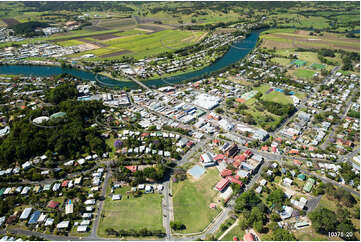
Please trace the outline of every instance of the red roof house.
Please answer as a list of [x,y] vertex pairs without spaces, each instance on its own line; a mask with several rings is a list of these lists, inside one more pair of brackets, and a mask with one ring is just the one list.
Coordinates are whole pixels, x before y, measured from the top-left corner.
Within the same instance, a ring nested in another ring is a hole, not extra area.
[[50,208],[54,209],[58,207],[60,203],[56,201],[51,200],[51,202],[50,200],[47,206],[49,208]]
[[298,166],[301,166],[303,164],[298,160],[294,160],[293,163]]
[[232,163],[233,166],[238,169],[240,166],[241,162],[237,161],[236,161]]
[[230,176],[226,178],[232,183],[235,183],[240,185],[242,188],[243,184],[242,181],[239,180],[234,177]]
[[231,176],[233,172],[232,171],[228,169],[224,169],[221,173],[221,176],[224,177]]
[[262,151],[266,151],[267,153],[268,149],[268,146],[266,145],[264,146],[262,146],[261,149]]
[[216,161],[223,161],[224,159],[224,155],[223,154],[219,154],[215,156],[214,159]]
[[274,146],[272,146],[272,151],[274,154],[277,150],[278,149]]
[[244,241],[255,241],[254,237],[252,233],[248,233],[244,235]]
[[245,151],[244,154],[247,158],[248,157],[252,155],[253,154],[251,150],[249,150],[249,149]]
[[240,162],[244,162],[246,160],[246,156],[242,154],[243,155],[238,155],[234,157],[235,160]]
[[125,168],[129,170],[133,173],[137,171],[137,166],[125,166]]
[[67,187],[69,182],[70,181],[66,180],[62,182],[61,186],[63,187]]
[[230,182],[228,179],[224,178],[222,178],[216,185],[216,189],[220,191],[223,191],[225,188]]

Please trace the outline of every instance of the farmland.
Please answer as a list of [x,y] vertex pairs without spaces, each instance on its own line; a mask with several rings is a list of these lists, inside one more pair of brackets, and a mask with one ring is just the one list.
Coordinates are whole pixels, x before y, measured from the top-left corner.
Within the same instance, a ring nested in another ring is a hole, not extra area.
[[270,31],[266,31],[261,34],[262,43],[262,47],[269,48],[285,49],[294,48],[316,48],[343,49],[347,51],[355,51],[359,52],[360,46],[359,40],[355,39],[347,38],[339,34],[329,33],[325,33],[316,35],[310,35],[311,31],[307,31],[292,29],[275,29]]
[[114,38],[109,40],[105,40],[100,42],[107,46],[99,49],[84,52],[71,56],[76,58],[85,54],[93,54],[99,57],[106,55],[110,55],[115,52],[126,51],[124,55],[132,56],[136,58],[142,58],[146,56],[150,56],[175,49],[184,47],[188,45],[196,43],[196,42],[203,33],[203,32],[180,31],[178,30],[166,30],[154,33],[148,34],[142,34],[143,31],[135,30],[127,33],[131,34],[127,36],[123,33],[118,33],[123,36],[116,35],[120,38]]

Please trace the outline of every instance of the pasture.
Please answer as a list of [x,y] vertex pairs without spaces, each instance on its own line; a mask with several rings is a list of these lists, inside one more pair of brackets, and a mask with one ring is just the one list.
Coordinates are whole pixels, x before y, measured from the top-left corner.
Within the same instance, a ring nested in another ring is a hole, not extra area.
[[294,48],[316,48],[314,49],[322,48],[339,49],[343,49],[347,51],[353,51],[360,52],[360,44],[359,39],[346,38],[344,35],[331,33],[323,33],[323,36],[317,35],[318,36],[310,35],[310,31],[297,30],[285,29],[275,29],[273,30],[268,30],[262,33],[260,37],[263,41],[261,46],[267,48],[287,49]]

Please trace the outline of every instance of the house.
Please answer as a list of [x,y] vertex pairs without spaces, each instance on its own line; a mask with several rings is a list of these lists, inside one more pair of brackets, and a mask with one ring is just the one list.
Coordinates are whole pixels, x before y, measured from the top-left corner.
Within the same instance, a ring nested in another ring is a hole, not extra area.
[[254,235],[250,232],[246,234],[245,234],[243,238],[244,241],[255,241],[255,239]]
[[112,200],[114,200],[112,201],[119,200],[121,199],[121,195],[119,194],[115,194],[112,196]]
[[68,221],[63,221],[61,222],[56,225],[57,230],[58,229],[65,229],[69,227],[70,222]]
[[283,220],[287,219],[291,217],[293,212],[293,208],[288,206],[282,206],[282,210],[279,213],[280,216],[282,220]]
[[37,222],[40,223],[42,223],[46,220],[47,216],[46,214],[42,213],[41,214]]
[[150,185],[146,185],[145,187],[145,191],[146,193],[150,193],[153,192],[153,187]]
[[157,191],[160,192],[164,189],[164,186],[161,184],[160,183],[157,187]]
[[262,186],[259,186],[255,189],[256,193],[261,193],[262,191]]
[[54,223],[54,219],[52,218],[47,218],[46,222],[45,222],[44,226],[50,226]]
[[284,178],[283,183],[284,186],[286,186],[290,187],[292,184],[293,180],[289,178],[285,177],[287,178]]
[[239,149],[238,148],[237,144],[233,144],[230,148],[227,149],[229,150],[227,150],[225,155],[228,157],[233,157],[237,154]]
[[83,225],[77,227],[77,232],[87,232],[88,228],[87,226],[81,226]]
[[21,215],[19,219],[22,220],[23,220],[27,219],[32,211],[32,208],[25,208]]
[[303,188],[304,191],[309,193],[312,189],[313,185],[315,184],[315,180],[311,178],[309,178],[305,184]]
[[224,178],[222,178],[216,185],[216,189],[220,191],[220,192],[224,190],[230,182],[228,179]]
[[241,181],[235,177],[231,176],[228,176],[227,179],[232,183],[238,184],[241,188],[243,185],[242,181]]
[[65,214],[72,214],[73,212],[73,203],[72,205],[71,200],[67,205],[66,203],[65,210]]
[[215,160],[214,162],[213,155],[211,153],[207,152],[208,153],[203,154],[200,156],[200,160],[203,162],[203,166],[205,167],[214,166],[215,164]]
[[96,203],[95,199],[89,199],[85,201],[84,204],[87,205],[94,205]]
[[221,176],[224,177],[231,176],[233,172],[231,171],[233,170],[225,169],[221,172]]
[[37,223],[41,213],[39,212],[41,211],[35,211],[31,216],[29,220],[28,224],[33,224]]
[[58,207],[60,203],[56,201],[51,200],[51,202],[50,200],[47,206],[48,208],[55,209]]
[[303,210],[306,205],[306,204],[308,200],[306,198],[302,197],[301,197],[299,201],[297,200],[291,199],[291,201],[290,201],[292,205],[294,205],[297,209],[302,210]]
[[263,178],[260,182],[261,187],[262,186],[265,186],[267,183],[268,182],[264,179]]
[[306,177],[305,175],[301,173],[301,174],[298,175],[297,178],[302,181],[303,181],[307,178]]

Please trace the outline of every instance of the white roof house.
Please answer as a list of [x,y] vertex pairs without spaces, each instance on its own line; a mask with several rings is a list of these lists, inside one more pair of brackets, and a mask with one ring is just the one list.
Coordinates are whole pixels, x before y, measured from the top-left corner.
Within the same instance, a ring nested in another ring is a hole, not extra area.
[[25,208],[20,217],[21,220],[23,220],[27,219],[32,211],[32,208]]
[[78,226],[77,228],[77,232],[86,232],[88,228],[87,226]]
[[89,199],[85,201],[84,204],[87,205],[94,205],[96,203],[95,199]]
[[112,196],[112,200],[120,200],[121,199],[121,195],[119,194],[115,194]]
[[45,226],[50,226],[54,223],[54,219],[50,218],[47,218],[46,223],[45,221]]
[[63,221],[59,223],[58,223],[56,227],[58,229],[64,229],[69,227],[70,222],[68,221]]

